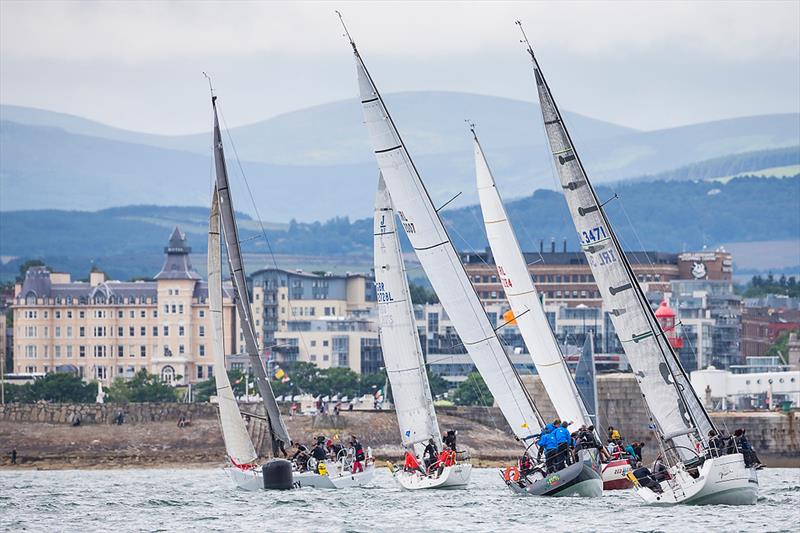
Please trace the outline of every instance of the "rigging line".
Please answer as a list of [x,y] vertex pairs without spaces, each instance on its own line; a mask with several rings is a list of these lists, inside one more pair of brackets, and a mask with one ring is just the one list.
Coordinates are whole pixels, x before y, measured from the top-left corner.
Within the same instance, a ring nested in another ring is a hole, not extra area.
[[218,107],[220,115],[222,119],[225,130],[232,147],[239,171],[242,177],[248,192],[249,197],[259,223],[260,229],[265,240],[274,266],[277,270],[277,263],[271,243],[268,237],[253,194],[248,180],[246,176],[233,139],[221,108]]
[[451,198],[441,206],[440,207],[435,209],[437,213],[439,212],[456,199],[462,194],[462,191],[459,191],[456,195]]

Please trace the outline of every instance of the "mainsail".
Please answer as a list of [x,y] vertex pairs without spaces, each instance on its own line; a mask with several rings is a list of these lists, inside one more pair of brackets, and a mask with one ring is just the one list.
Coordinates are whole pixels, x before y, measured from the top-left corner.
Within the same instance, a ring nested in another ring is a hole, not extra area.
[[243,420],[226,371],[224,348],[223,299],[222,293],[220,219],[218,195],[215,188],[209,221],[208,242],[208,273],[209,311],[212,324],[212,348],[214,364],[214,374],[221,427],[227,455],[234,464],[249,464],[255,461],[258,457]]
[[374,219],[374,262],[376,297],[380,328],[380,336],[385,366],[392,389],[395,407],[403,446],[421,458],[427,440],[433,438],[438,449],[442,449],[441,436],[435,413],[425,364],[416,327],[405,268],[395,222],[395,215],[390,196],[381,176],[376,197]]
[[214,130],[213,135],[216,181],[224,239],[226,246],[229,266],[235,295],[235,299],[246,349],[260,394],[264,403],[273,445],[278,441],[288,444],[292,443],[288,432],[280,414],[276,400],[261,360],[258,343],[256,338],[253,319],[249,301],[237,227],[231,196],[216,105],[216,96],[212,96],[212,104],[214,115]]
[[636,378],[653,419],[665,441],[672,440],[683,457],[693,456],[695,447],[688,435],[693,434],[695,441],[706,441],[714,425],[692,388],[688,378],[664,335],[623,251],[598,198],[587,176],[532,49],[529,44],[528,50],[532,59],[535,78],[546,133],[568,207],[578,234],[579,240],[605,304],[610,310],[610,317]]
[[592,424],[599,428],[603,427],[599,424],[598,411],[599,405],[597,397],[596,374],[592,335],[587,335],[584,344],[580,358],[576,368],[575,377],[575,383],[578,391],[582,398]]
[[561,419],[570,422],[570,431],[576,431],[582,425],[590,425],[588,415],[553,333],[530,275],[513,229],[508,219],[507,213],[477,137],[473,129],[477,186],[487,236],[497,268],[498,275],[512,310],[515,319],[547,393]]
[[430,281],[473,361],[516,436],[521,439],[527,439],[539,433],[541,421],[530,397],[491,324],[480,302],[427,191],[373,82],[354,44],[351,39],[356,61],[360,92],[366,124],[378,164],[403,227]]

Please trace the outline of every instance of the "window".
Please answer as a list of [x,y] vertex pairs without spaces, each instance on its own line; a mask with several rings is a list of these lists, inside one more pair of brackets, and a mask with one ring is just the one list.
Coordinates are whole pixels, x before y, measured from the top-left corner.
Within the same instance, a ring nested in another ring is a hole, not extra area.
[[153,318],[157,318],[158,317],[158,313],[157,309],[154,309],[152,314]]
[[324,354],[323,356],[323,360],[326,361],[330,360],[329,359],[329,355],[328,354]]
[[130,310],[129,315],[129,316],[131,319],[135,317],[135,313],[134,310]]
[[197,379],[204,379],[203,365],[197,365]]
[[73,314],[72,311],[67,311],[67,317],[68,319],[72,319],[73,318]]
[[54,312],[54,316],[56,319],[60,319],[61,317],[61,311],[56,311]]
[[61,337],[61,327],[59,326],[55,326],[54,330],[55,332],[55,337]]
[[176,310],[176,306],[177,305],[173,304],[171,306],[171,311],[174,315],[177,311]]
[[79,328],[79,337],[85,337],[85,327],[81,326]]
[[169,312],[169,306],[170,305],[166,304],[164,306],[164,314],[168,314]]
[[146,328],[145,326],[141,326],[140,329],[140,336],[146,336]]
[[310,357],[310,361],[315,361],[317,360],[317,356],[315,354],[311,354]]
[[122,319],[124,315],[124,312],[122,310],[118,310],[117,317],[120,319]]
[[184,355],[185,353],[185,345],[181,344],[179,346],[179,355]]
[[183,314],[184,312],[184,306],[183,304],[179,304],[179,314]]
[[205,355],[205,345],[201,344],[198,347],[199,352],[199,356],[204,357]]
[[205,316],[205,310],[201,309],[200,311],[199,309],[199,316],[200,318],[204,318]]
[[86,348],[84,345],[80,345],[82,346],[79,346],[79,357],[84,358],[86,354]]
[[158,328],[157,326],[153,326],[153,336],[156,337],[158,336]]
[[36,358],[37,356],[37,347],[34,345],[27,345],[26,348],[26,354],[27,358]]
[[183,325],[179,325],[178,330],[178,335],[180,336],[184,336],[185,334],[185,328]]
[[145,310],[141,310],[140,313],[140,317],[142,318],[146,318],[146,312]]
[[66,357],[68,358],[72,358],[73,356],[73,346],[71,345],[67,345],[66,348]]
[[120,337],[124,336],[124,327],[120,326],[119,326],[117,331],[117,335]]
[[172,355],[172,353],[168,346],[165,345],[163,348],[163,355],[166,357],[171,357]]
[[175,372],[172,366],[165,366],[161,372],[161,379],[164,383],[168,384],[172,384],[175,379]]
[[120,345],[118,345],[117,348],[117,356],[120,357],[124,357],[124,346]]
[[199,335],[200,337],[204,337],[205,335],[205,327],[203,326],[199,326]]
[[93,348],[93,354],[95,358],[103,358],[107,356],[106,346],[102,345],[95,345]]
[[60,358],[61,356],[61,346],[59,345],[55,345],[54,348],[54,355],[56,358]]
[[329,341],[327,340],[323,340],[323,347],[325,347],[329,346]]
[[169,326],[165,326],[167,325],[163,326],[163,336],[169,336]]
[[316,340],[311,340],[310,342],[310,346],[315,347],[317,344]]
[[83,311],[79,311],[79,318],[83,319],[84,317],[85,319],[85,312]]
[[146,357],[146,346],[144,345],[140,345],[140,357]]

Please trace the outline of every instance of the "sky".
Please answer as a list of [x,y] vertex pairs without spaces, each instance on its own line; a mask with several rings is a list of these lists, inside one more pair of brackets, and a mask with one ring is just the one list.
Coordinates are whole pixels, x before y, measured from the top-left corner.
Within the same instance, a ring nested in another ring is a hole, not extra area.
[[529,62],[514,21],[522,20],[541,64],[564,109],[638,129],[648,130],[747,115],[800,111],[800,2],[517,2],[178,2],[140,1],[89,2],[0,0],[0,102],[74,114],[126,129],[161,134],[185,134],[208,130],[207,86],[201,72],[211,72],[217,92],[225,97],[228,126],[247,124],[290,111],[337,100],[356,97],[357,88],[352,54],[333,9],[339,9],[382,92],[443,89],[535,101],[535,94]]

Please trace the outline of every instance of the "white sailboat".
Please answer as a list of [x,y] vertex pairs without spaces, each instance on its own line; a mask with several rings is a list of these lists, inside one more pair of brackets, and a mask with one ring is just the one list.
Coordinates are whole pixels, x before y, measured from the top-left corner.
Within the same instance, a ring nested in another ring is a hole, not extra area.
[[[432,285],[470,356],[515,435],[522,443],[529,444],[524,453],[536,461],[535,440],[543,426],[543,421],[487,316],[440,218],[387,109],[352,39],[349,40],[355,55],[361,102],[370,139],[378,164],[403,227]],[[602,481],[590,463],[579,461],[551,475],[542,475],[528,484],[518,479],[508,484],[511,489],[522,494],[547,495],[596,495],[602,493]]]
[[[374,265],[377,307],[379,315],[380,336],[385,366],[392,389],[396,414],[401,434],[401,442],[406,453],[411,454],[418,465],[425,465],[423,453],[427,443],[431,440],[437,450],[442,450],[442,438],[435,412],[425,363],[415,322],[405,267],[401,252],[393,205],[384,181],[380,176],[376,198],[374,218]],[[423,472],[402,467],[391,469],[394,477],[403,489],[411,490],[435,488],[464,488],[468,483],[472,467],[469,462],[459,461],[457,456],[453,465],[442,465],[441,472],[437,465],[432,465]]]
[[[290,462],[276,457],[292,442],[281,415],[261,358],[249,301],[237,227],[230,190],[216,106],[216,97],[212,92],[214,157],[216,174],[214,198],[209,226],[209,283],[210,299],[212,320],[216,320],[212,329],[214,334],[215,370],[218,392],[224,399],[228,393],[231,397],[220,404],[220,418],[230,464],[225,470],[238,487],[249,490],[293,487],[341,488],[368,485],[374,476],[374,463],[369,456],[361,472],[353,472],[352,456],[346,454],[329,461],[315,471],[294,472]],[[258,390],[264,404],[274,459],[259,467],[255,462],[257,455],[249,438],[241,433],[244,426],[238,406],[230,405],[230,399],[235,403],[225,369],[222,318],[221,258],[220,251],[221,239],[225,242],[237,311],[240,321],[240,326]],[[210,297],[213,293],[219,300],[215,301]],[[227,406],[223,417],[222,404]]]
[[[498,276],[510,305],[515,320],[545,389],[555,408],[560,419],[569,423],[569,431],[574,432],[585,426],[595,425],[578,390],[548,321],[537,290],[533,283],[524,257],[474,127],[470,126],[473,136],[477,187],[487,237],[496,266]],[[596,462],[600,459],[593,453],[592,460]],[[599,440],[600,434],[595,429],[595,438]],[[631,469],[629,463],[625,474]]]
[[660,326],[624,253],[587,175],[533,51],[525,36],[532,63],[546,133],[567,204],[578,234],[579,240],[606,306],[611,310],[610,317],[635,375],[659,439],[663,458],[669,465],[669,475],[650,476],[637,472],[634,482],[637,493],[648,503],[674,504],[679,503],[706,504],[754,504],[757,498],[758,484],[755,468],[747,467],[742,453],[719,455],[709,447],[709,440],[717,429],[693,389],[686,374]]

